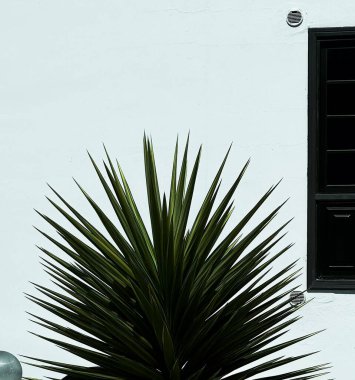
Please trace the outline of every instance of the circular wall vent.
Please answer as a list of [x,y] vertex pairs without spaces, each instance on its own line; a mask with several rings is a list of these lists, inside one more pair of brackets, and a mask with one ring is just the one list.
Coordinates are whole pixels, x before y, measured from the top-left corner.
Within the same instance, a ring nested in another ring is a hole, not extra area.
[[300,305],[304,303],[305,301],[305,296],[303,292],[301,291],[292,291],[290,294],[290,304],[295,307]]
[[289,12],[287,16],[287,24],[292,27],[298,27],[303,22],[303,18],[302,13],[298,10],[293,10]]

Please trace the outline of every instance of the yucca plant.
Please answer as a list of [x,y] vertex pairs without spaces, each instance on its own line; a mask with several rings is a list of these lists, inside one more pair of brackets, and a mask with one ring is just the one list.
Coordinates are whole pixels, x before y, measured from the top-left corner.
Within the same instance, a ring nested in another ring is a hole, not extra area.
[[274,358],[273,354],[307,338],[313,334],[274,344],[298,318],[293,315],[299,309],[290,306],[288,294],[296,288],[290,285],[299,275],[294,262],[274,273],[270,271],[272,263],[287,251],[291,245],[277,250],[287,222],[261,239],[260,235],[278,213],[282,204],[242,236],[244,228],[277,186],[272,186],[237,224],[221,237],[233,210],[232,197],[248,166],[247,162],[228,191],[217,204],[216,199],[220,188],[221,174],[228,156],[228,151],[195,217],[189,216],[201,155],[200,147],[190,175],[187,175],[188,139],[178,171],[178,142],[175,149],[169,194],[161,197],[153,149],[152,141],[144,136],[145,177],[150,217],[150,229],[143,221],[129,186],[119,164],[113,163],[108,155],[102,172],[90,156],[94,168],[117,218],[111,219],[78,183],[79,188],[101,220],[105,232],[94,226],[60,195],[52,189],[65,208],[50,199],[51,204],[79,231],[80,238],[47,216],[40,214],[59,233],[59,240],[42,231],[43,235],[66,255],[67,259],[43,247],[43,264],[60,290],[56,291],[40,285],[34,285],[46,298],[29,296],[34,302],[65,321],[65,326],[36,315],[36,323],[66,338],[41,337],[91,363],[88,367],[32,357],[36,366],[76,379],[218,380],[236,370],[228,379],[309,379],[324,375],[326,366],[319,365],[270,376],[262,373],[272,369],[282,370],[282,366],[312,354]]

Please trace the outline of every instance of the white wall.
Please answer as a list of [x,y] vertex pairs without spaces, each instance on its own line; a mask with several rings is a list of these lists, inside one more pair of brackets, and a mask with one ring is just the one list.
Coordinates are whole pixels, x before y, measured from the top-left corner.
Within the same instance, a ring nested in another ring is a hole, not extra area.
[[[28,318],[24,311],[39,311],[24,298],[23,292],[35,293],[29,281],[50,284],[39,263],[39,251],[33,246],[48,244],[32,229],[32,224],[50,230],[34,212],[33,207],[56,216],[45,199],[47,181],[83,210],[88,210],[70,178],[74,176],[97,197],[103,197],[86,155],[86,148],[98,159],[104,156],[101,142],[105,142],[112,154],[121,161],[138,199],[144,205],[141,139],[145,130],[154,137],[161,176],[167,176],[175,138],[178,133],[183,139],[190,129],[193,151],[201,143],[205,147],[199,185],[200,198],[229,143],[234,140],[233,151],[224,178],[227,185],[246,159],[252,156],[252,165],[238,193],[241,211],[246,210],[267,187],[283,176],[284,180],[268,204],[270,208],[287,197],[292,197],[279,216],[279,224],[290,216],[296,216],[286,240],[297,242],[285,262],[300,256],[306,265],[307,113],[307,27],[355,26],[355,4],[353,0],[301,0],[235,1],[227,0],[66,0],[56,1],[34,0],[0,0],[0,195],[1,227],[0,286],[2,290],[0,320],[0,350],[63,361],[69,356],[30,334],[26,330],[40,331]],[[289,353],[323,350],[308,363],[333,362],[332,377],[342,380],[352,378],[355,370],[355,295],[316,294],[314,301],[305,308],[303,320],[294,327],[289,336],[326,328],[325,332],[293,349]],[[284,18],[293,7],[303,10],[304,22],[299,28],[288,28]],[[41,376],[43,371],[24,365],[25,376]],[[301,280],[302,288],[306,287],[305,274]]]

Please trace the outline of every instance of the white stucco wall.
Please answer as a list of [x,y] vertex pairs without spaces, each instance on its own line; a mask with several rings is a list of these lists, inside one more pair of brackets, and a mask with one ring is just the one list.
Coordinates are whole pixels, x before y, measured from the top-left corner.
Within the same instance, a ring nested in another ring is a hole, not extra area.
[[[33,207],[56,217],[43,195],[48,195],[47,181],[85,212],[88,208],[70,177],[75,177],[96,196],[104,198],[86,155],[86,148],[98,159],[104,156],[101,142],[105,142],[112,154],[120,159],[140,203],[144,206],[142,140],[144,130],[153,135],[162,178],[167,176],[176,134],[184,138],[190,129],[192,152],[201,143],[205,147],[198,187],[200,199],[230,142],[234,141],[233,152],[224,176],[226,184],[231,183],[234,175],[248,157],[252,157],[252,164],[238,193],[240,210],[246,210],[268,187],[283,176],[283,182],[268,204],[268,210],[287,197],[292,197],[278,217],[279,223],[294,215],[286,241],[297,243],[283,262],[299,257],[306,266],[307,110],[307,27],[355,26],[355,2],[351,0],[266,1],[196,0],[95,0],[0,0],[0,209],[1,213],[0,280],[0,350],[63,361],[70,357],[51,345],[29,334],[27,330],[40,331],[28,318],[24,311],[39,311],[24,297],[23,292],[35,293],[29,281],[50,284],[39,262],[39,251],[33,246],[47,244],[31,226],[35,225],[50,230],[34,212]],[[288,353],[323,350],[307,363],[333,362],[332,377],[341,380],[354,378],[355,368],[355,294],[316,294],[314,301],[304,309],[304,319],[290,331],[290,336],[327,328],[325,332],[292,349]],[[305,20],[299,28],[289,28],[284,21],[288,11],[295,7],[301,9]],[[43,371],[24,365],[25,376],[43,376]],[[305,273],[299,282],[306,288]]]

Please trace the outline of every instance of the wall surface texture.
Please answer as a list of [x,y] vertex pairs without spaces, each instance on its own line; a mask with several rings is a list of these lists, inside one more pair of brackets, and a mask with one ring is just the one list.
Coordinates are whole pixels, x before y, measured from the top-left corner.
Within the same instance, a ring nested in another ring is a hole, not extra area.
[[[280,0],[132,0],[128,1],[114,0],[0,0],[0,205],[1,217],[0,284],[1,294],[0,331],[0,349],[24,355],[77,362],[75,358],[32,335],[27,331],[44,332],[31,322],[25,311],[37,313],[39,309],[25,299],[24,293],[37,294],[29,281],[50,285],[50,281],[40,264],[39,251],[34,245],[49,245],[31,225],[51,231],[35,212],[34,208],[61,220],[43,195],[49,195],[48,182],[87,215],[93,215],[72,181],[73,176],[107,207],[105,199],[88,159],[86,148],[99,160],[104,156],[102,141],[121,163],[146,217],[146,206],[143,177],[142,139],[144,131],[153,136],[162,186],[166,186],[176,135],[183,139],[191,132],[191,151],[196,152],[199,144],[203,143],[203,155],[195,206],[202,197],[229,144],[233,141],[233,149],[224,176],[224,191],[248,157],[252,158],[251,166],[237,194],[235,222],[270,185],[284,179],[268,203],[266,211],[290,196],[290,199],[274,222],[275,226],[294,216],[284,241],[297,243],[275,268],[300,257],[299,265],[306,267],[307,113],[307,32],[309,27],[355,26],[355,2],[351,0],[302,0],[298,1]],[[341,380],[354,378],[355,369],[355,294],[319,294],[306,295],[315,299],[302,310],[303,318],[289,331],[289,337],[322,329],[326,331],[290,350],[291,354],[322,350],[319,354],[305,360],[305,364],[332,362],[332,377]],[[288,10],[298,8],[303,12],[304,22],[299,28],[290,28],[285,21]],[[38,369],[24,365],[25,376],[40,377],[46,373]],[[302,289],[307,286],[304,273],[299,281]]]

